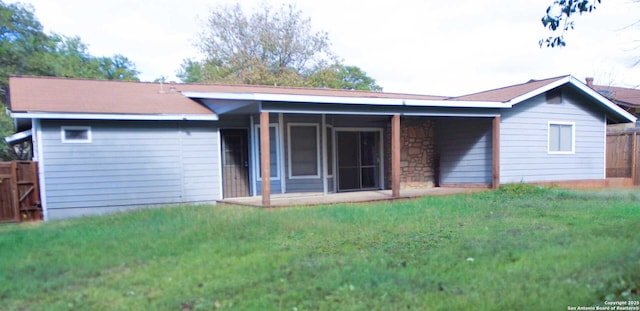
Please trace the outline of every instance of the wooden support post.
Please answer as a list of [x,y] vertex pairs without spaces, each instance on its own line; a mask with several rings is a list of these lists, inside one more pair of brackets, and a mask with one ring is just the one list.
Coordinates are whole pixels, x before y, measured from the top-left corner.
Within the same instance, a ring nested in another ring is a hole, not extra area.
[[392,116],[391,124],[391,142],[392,164],[391,169],[392,193],[392,197],[396,198],[400,197],[400,156],[401,152],[400,139],[400,114],[396,114]]
[[632,185],[637,185],[638,181],[637,176],[637,161],[638,149],[637,136],[637,132],[633,131],[632,142],[632,149],[631,168]]
[[500,120],[500,116],[496,116],[493,120],[492,133],[492,189],[499,189],[500,183]]
[[270,149],[269,126],[269,112],[260,112],[260,160],[261,166],[262,188],[262,207],[270,207]]

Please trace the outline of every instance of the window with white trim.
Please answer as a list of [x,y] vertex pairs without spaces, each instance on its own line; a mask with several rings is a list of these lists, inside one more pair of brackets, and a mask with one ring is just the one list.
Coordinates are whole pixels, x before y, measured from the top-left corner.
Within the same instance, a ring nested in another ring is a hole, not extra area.
[[568,122],[548,121],[548,153],[553,154],[575,154],[575,122]]
[[287,129],[289,141],[288,142],[289,178],[316,178],[320,177],[320,157],[319,128],[318,124],[296,123],[289,123]]
[[89,126],[61,126],[61,139],[62,143],[92,143],[91,127]]
[[[270,158],[270,176],[272,180],[276,180],[280,179],[280,154],[279,149],[280,142],[279,135],[277,124],[269,124]],[[261,165],[260,161],[261,157],[260,148],[260,124],[255,125],[255,144],[254,144],[256,152],[255,151],[257,162],[257,172],[258,180],[261,180]]]

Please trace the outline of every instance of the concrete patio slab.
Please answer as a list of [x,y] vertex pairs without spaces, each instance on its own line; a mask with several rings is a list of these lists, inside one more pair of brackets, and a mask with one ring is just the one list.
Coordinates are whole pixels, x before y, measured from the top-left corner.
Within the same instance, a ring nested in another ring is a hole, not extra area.
[[[426,196],[448,195],[464,193],[471,193],[489,190],[485,188],[462,188],[440,187],[416,189],[401,189],[399,198],[393,198],[390,190],[359,191],[351,192],[345,192],[325,194],[321,193],[303,193],[271,194],[271,207],[300,206],[323,205],[327,204],[348,203],[353,203],[415,198]],[[249,206],[262,207],[262,196],[251,197],[231,198],[220,201],[220,203]]]

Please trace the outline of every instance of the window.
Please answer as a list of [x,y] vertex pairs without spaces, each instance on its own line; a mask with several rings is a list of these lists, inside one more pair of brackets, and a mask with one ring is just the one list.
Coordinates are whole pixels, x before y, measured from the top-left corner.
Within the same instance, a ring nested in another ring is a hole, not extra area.
[[[276,124],[270,124],[269,127],[270,153],[270,175],[271,179],[276,179],[276,180],[280,178],[279,171],[280,173],[279,158],[279,143],[280,141],[278,133],[278,129]],[[261,157],[260,148],[260,125],[255,125],[255,147],[257,158],[257,172],[258,180],[261,180],[261,166],[260,155]]]
[[91,128],[88,126],[61,126],[61,141],[64,143],[89,143],[92,141],[91,132]]
[[289,141],[288,145],[289,165],[289,178],[316,178],[320,176],[319,135],[319,128],[317,124],[303,124],[289,123],[288,126]]
[[571,122],[561,122],[549,121],[548,126],[548,153],[553,154],[571,154],[575,153],[575,123]]

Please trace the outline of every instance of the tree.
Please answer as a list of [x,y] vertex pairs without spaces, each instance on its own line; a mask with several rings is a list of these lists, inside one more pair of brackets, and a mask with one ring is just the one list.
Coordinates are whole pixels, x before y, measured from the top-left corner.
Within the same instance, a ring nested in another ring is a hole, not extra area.
[[375,80],[367,76],[365,72],[358,67],[354,66],[346,66],[339,64],[336,64],[319,70],[312,75],[310,77],[311,84],[316,87],[351,90],[367,90],[382,91],[382,87],[376,84]]
[[[183,82],[214,82],[290,86],[336,87],[343,88],[348,84],[337,81],[327,81],[329,77],[355,82],[360,80],[368,82],[357,85],[358,89],[380,90],[373,79],[365,75],[363,71],[354,66],[344,66],[338,62],[337,58],[330,49],[330,43],[326,32],[312,30],[310,19],[303,17],[302,13],[293,5],[283,5],[276,10],[264,4],[250,16],[246,16],[239,4],[219,6],[212,10],[197,46],[205,57],[202,61],[185,58],[177,75]],[[353,73],[355,77],[343,77],[338,73],[347,74]],[[366,89],[367,85],[374,87]]]
[[538,44],[542,47],[545,43],[547,47],[561,47],[566,46],[566,42],[564,36],[567,31],[574,28],[574,23],[572,19],[575,14],[589,13],[596,9],[596,3],[600,4],[602,0],[554,0],[553,4],[547,8],[545,16],[543,16],[541,20],[544,27],[547,28],[553,32],[560,31],[560,35],[552,36],[540,40]]
[[[111,57],[98,57],[90,55],[86,45],[77,37],[66,37],[56,34],[45,34],[42,26],[34,14],[33,7],[19,3],[7,4],[0,0],[0,139],[14,132],[13,123],[6,112],[8,81],[10,75],[29,75],[118,80],[138,80],[135,65],[123,55],[115,55]],[[0,141],[0,159],[11,159],[12,152],[5,144]]]

